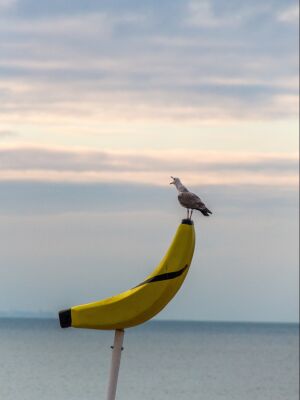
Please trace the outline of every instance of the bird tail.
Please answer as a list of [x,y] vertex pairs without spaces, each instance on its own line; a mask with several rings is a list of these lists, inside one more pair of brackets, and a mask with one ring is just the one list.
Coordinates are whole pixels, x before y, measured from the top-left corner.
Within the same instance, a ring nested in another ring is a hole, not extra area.
[[206,208],[198,209],[204,216],[208,216],[213,213],[209,210],[209,209],[205,207]]

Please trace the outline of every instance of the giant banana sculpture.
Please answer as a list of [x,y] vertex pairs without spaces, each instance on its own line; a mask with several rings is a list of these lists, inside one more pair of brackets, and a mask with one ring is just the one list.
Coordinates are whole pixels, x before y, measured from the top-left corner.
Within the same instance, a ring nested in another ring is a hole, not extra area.
[[67,310],[64,310],[59,313],[60,323],[63,328],[70,327],[109,330],[116,329],[120,330],[140,324],[150,319],[162,310],[174,296],[181,286],[188,272],[192,260],[195,244],[195,232],[193,222],[189,219],[185,219],[179,226],[169,249],[157,267],[144,281],[135,287],[115,296],[102,300],[82,305],[74,306]]

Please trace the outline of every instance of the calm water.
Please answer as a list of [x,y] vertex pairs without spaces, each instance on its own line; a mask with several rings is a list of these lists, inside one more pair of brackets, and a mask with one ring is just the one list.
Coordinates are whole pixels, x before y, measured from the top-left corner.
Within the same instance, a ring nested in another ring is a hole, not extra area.
[[[126,330],[118,388],[118,400],[203,400],[298,400],[298,325],[198,323],[188,322],[151,322],[140,327]],[[55,320],[28,320],[0,319],[0,400],[92,400],[105,398],[111,352],[110,348],[113,338],[113,332],[99,332],[71,329],[61,330]]]

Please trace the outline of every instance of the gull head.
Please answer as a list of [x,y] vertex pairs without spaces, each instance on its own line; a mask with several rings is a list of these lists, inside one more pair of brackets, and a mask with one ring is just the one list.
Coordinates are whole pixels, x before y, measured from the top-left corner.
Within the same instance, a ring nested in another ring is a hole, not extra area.
[[180,184],[180,179],[176,177],[172,177],[171,175],[171,179],[172,179],[174,180],[170,182],[170,184],[174,184],[176,186],[179,182]]

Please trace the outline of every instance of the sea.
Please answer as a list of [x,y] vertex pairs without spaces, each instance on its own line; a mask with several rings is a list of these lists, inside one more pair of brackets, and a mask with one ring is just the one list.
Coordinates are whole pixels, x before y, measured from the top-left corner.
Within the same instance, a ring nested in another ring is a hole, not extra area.
[[[299,392],[299,326],[295,324],[274,324],[153,321],[140,326],[126,330],[118,383],[117,400],[298,400]],[[61,329],[56,319],[17,319],[1,318],[0,323],[0,400],[105,400],[108,380],[114,332],[73,329]]]

